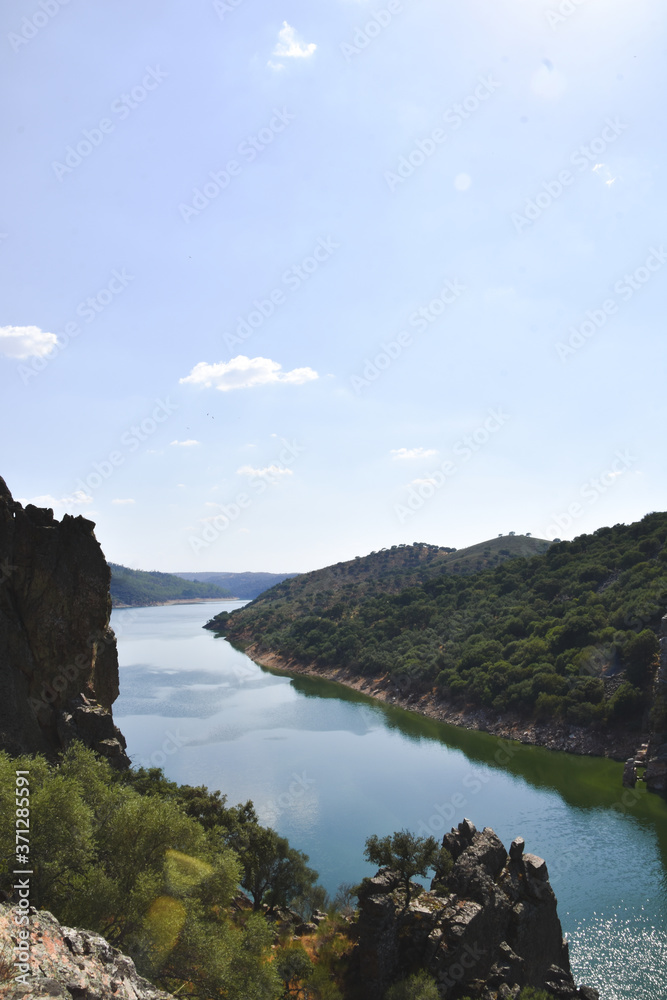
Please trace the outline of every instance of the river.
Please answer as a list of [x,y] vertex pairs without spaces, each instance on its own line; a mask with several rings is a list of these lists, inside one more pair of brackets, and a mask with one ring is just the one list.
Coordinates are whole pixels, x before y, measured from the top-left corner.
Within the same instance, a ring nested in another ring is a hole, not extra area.
[[370,699],[330,681],[274,674],[201,627],[212,615],[247,603],[218,603],[113,610],[112,623],[118,638],[121,679],[114,715],[128,742],[128,752],[136,765],[161,766],[170,780],[222,789],[231,805],[251,798],[261,819],[306,853],[332,896],[341,882],[354,883],[374,871],[363,859],[364,840],[372,833],[383,835],[402,828],[439,837],[466,815],[480,828],[491,825],[507,846],[517,834],[526,838],[526,850],[546,858],[576,979],[600,989],[602,1000],[663,1000],[667,994],[667,803],[638,786],[635,792],[621,787],[622,765],[611,761],[552,752],[453,727]]

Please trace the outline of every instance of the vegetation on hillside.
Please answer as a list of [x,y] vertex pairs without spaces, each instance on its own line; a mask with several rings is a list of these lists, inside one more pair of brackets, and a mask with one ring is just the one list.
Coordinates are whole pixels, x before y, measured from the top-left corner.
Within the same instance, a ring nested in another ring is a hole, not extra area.
[[[22,783],[16,794],[30,804],[30,904],[51,911],[62,923],[95,931],[133,958],[140,972],[171,993],[199,1000],[240,997],[250,1000],[278,1000],[284,993],[282,946],[275,948],[276,928],[269,921],[272,911],[301,903],[309,912],[326,901],[324,890],[316,884],[317,873],[307,866],[308,858],[259,822],[251,802],[229,808],[224,797],[203,787],[180,786],[166,779],[159,769],[118,772],[90,750],[74,744],[56,766],[41,757],[0,755],[0,888],[12,897],[17,865],[15,791],[17,770],[29,774],[29,798]],[[339,925],[334,920],[313,946],[318,955],[319,971],[309,970],[307,979],[325,984],[318,993],[314,984],[309,997],[334,1000],[341,997],[330,975],[341,952]],[[245,888],[255,899],[254,908],[238,896],[239,887]]]
[[112,574],[110,588],[113,606],[144,606],[174,600],[188,600],[198,598],[227,598],[233,596],[230,591],[215,584],[186,581],[176,575],[162,572],[133,570],[118,564],[109,563]]
[[357,602],[364,598],[382,593],[397,593],[409,586],[416,586],[442,574],[464,575],[499,565],[507,559],[544,553],[551,543],[545,540],[511,534],[459,550],[415,541],[412,545],[395,545],[370,554],[286,579],[261,595],[256,603],[273,603],[278,600],[295,601],[305,608],[310,600],[317,605],[342,597]]
[[551,544],[542,556],[507,558],[498,566],[465,575],[441,571],[442,556],[436,550],[413,546],[410,555],[417,571],[429,572],[423,583],[395,589],[409,571],[405,554],[401,569],[372,577],[378,565],[378,555],[353,563],[320,571],[321,587],[312,573],[281,584],[244,609],[218,615],[208,626],[235,642],[256,644],[257,651],[272,651],[292,662],[346,668],[357,675],[389,676],[405,691],[436,691],[451,702],[533,714],[542,719],[563,718],[571,724],[614,724],[641,720],[658,648],[656,633],[667,602],[667,513],[651,513],[635,524],[606,527],[570,541]]

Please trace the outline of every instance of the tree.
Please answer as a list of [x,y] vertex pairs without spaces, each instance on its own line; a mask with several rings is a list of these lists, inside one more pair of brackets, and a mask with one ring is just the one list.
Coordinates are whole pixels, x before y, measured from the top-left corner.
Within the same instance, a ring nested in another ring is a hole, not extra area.
[[399,874],[405,890],[405,909],[408,906],[411,892],[410,881],[416,875],[426,876],[427,872],[437,864],[440,851],[439,845],[433,837],[424,838],[415,836],[405,829],[383,838],[373,835],[366,840],[364,856],[371,864],[389,868]]
[[652,663],[660,648],[656,635],[649,629],[645,629],[641,632],[631,636],[622,648],[622,656],[626,671],[626,675],[629,682],[637,686],[644,684],[649,679]]
[[290,847],[288,841],[271,829],[250,823],[245,825],[230,842],[239,855],[245,873],[240,885],[252,895],[254,911],[259,910],[264,902],[269,905],[269,912],[278,907],[287,907],[293,898],[306,893],[317,880],[317,872],[307,867],[308,855]]
[[301,944],[281,950],[276,958],[275,963],[276,971],[283,984],[283,998],[300,998],[309,995],[300,983],[311,975],[314,967],[312,961]]

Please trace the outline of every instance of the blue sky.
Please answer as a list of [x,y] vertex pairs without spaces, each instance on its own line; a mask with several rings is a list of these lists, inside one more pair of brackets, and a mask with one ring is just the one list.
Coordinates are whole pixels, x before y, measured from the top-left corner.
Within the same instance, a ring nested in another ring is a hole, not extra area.
[[397,543],[419,541],[460,547],[509,531],[564,538],[665,508],[662,302],[667,260],[664,187],[657,178],[664,164],[665,14],[662,0],[469,0],[465,3],[385,0],[130,2],[19,0],[0,11],[4,144],[2,168],[0,360],[4,437],[1,471],[15,497],[92,518],[108,559],[143,569],[303,571]]

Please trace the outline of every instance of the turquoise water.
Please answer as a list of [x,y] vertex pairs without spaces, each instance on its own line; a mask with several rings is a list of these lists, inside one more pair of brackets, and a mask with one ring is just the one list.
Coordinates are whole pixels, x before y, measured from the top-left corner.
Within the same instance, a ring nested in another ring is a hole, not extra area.
[[372,700],[329,681],[271,673],[201,627],[214,614],[243,604],[223,603],[115,610],[111,620],[118,637],[122,692],[113,710],[135,764],[161,767],[172,780],[222,789],[231,804],[252,799],[262,822],[269,824],[309,855],[322,883],[332,895],[341,882],[355,883],[372,871],[362,858],[365,839],[372,833],[383,835],[405,827],[422,834],[440,835],[467,815],[479,827],[492,826],[507,846],[516,835],[524,836],[528,850],[546,858],[564,930],[571,943],[572,964],[576,979],[598,987],[604,1000],[663,1000],[667,994],[667,803],[638,787],[636,792],[621,788],[622,764],[543,750],[448,726]]

